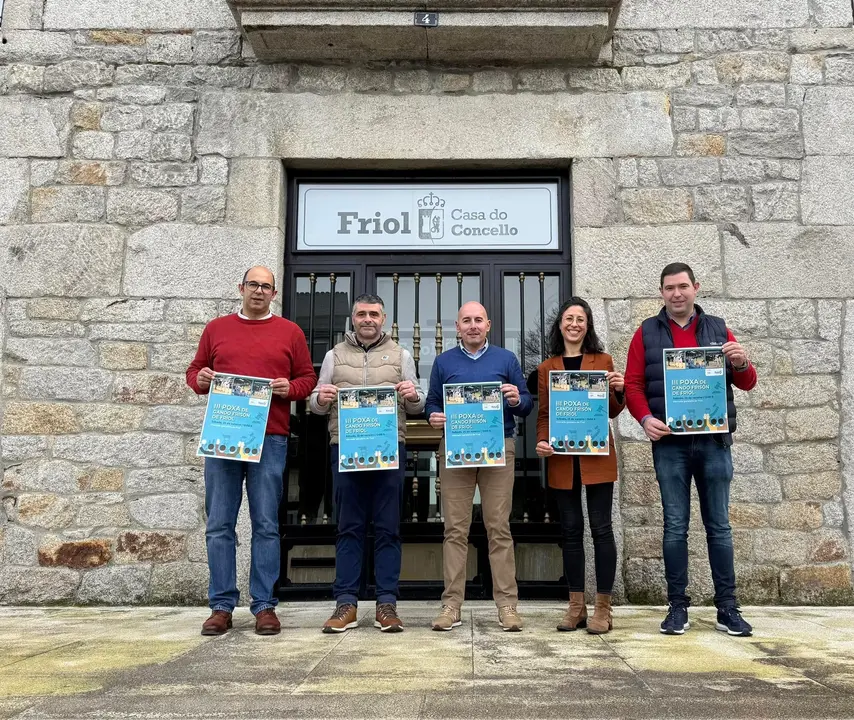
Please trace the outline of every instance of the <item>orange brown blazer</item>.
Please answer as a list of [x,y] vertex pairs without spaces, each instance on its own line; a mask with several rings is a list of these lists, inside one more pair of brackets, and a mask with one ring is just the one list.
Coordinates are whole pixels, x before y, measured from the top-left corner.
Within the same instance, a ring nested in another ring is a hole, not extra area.
[[[578,455],[583,485],[598,484],[617,481],[617,462],[613,434],[609,431],[609,455]],[[538,387],[539,407],[537,419],[537,441],[549,442],[549,392],[548,381],[549,371],[564,371],[563,358],[559,356],[552,356],[538,366]],[[547,459],[549,486],[558,489],[571,489],[573,485],[573,456],[555,454]],[[614,371],[613,357],[606,353],[585,354],[582,357],[581,370],[595,370]],[[625,408],[625,395],[620,401],[612,388],[609,394],[609,418],[615,418]]]

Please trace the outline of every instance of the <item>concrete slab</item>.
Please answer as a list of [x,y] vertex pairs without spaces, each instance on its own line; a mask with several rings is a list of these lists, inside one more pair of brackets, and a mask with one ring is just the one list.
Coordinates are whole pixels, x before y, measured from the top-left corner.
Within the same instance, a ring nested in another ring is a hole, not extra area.
[[432,603],[404,602],[399,606],[407,631],[393,636],[373,629],[373,604],[363,604],[359,628],[343,635],[324,635],[318,630],[331,609],[325,602],[280,606],[284,632],[276,638],[254,636],[251,616],[242,608],[235,617],[235,628],[222,638],[202,638],[198,630],[208,611],[202,608],[0,608],[0,718],[227,718],[286,717],[455,718],[650,717],[719,718],[751,717],[799,718],[854,717],[854,613],[851,608],[746,608],[743,613],[756,626],[753,638],[731,638],[714,630],[714,609],[691,608],[691,628],[683,637],[666,637],[657,632],[663,608],[617,607],[613,632],[603,636],[554,631],[564,607],[553,603],[525,603],[521,608],[526,624],[523,633],[502,633],[491,603],[470,603],[463,609],[463,626],[449,633],[432,633],[428,624],[438,607]]

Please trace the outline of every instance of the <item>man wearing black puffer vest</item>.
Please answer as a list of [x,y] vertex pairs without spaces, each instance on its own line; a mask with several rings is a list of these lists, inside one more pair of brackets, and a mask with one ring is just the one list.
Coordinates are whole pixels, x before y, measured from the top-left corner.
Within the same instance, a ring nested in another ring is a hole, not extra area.
[[[731,456],[732,434],[737,428],[732,386],[748,392],[756,385],[757,375],[745,352],[721,318],[705,314],[694,301],[700,286],[689,266],[683,263],[671,263],[661,273],[660,293],[665,305],[659,314],[644,321],[633,337],[629,348],[625,381],[626,402],[630,412],[637,419],[652,442],[653,460],[664,512],[663,552],[669,607],[660,632],[670,635],[681,635],[689,628],[688,613],[690,598],[686,593],[688,582],[688,551],[687,538],[690,514],[690,490],[692,476],[696,483],[706,535],[717,610],[716,629],[735,636],[750,636],[753,628],[742,617],[736,601],[733,543],[729,517],[729,498],[733,469]],[[729,433],[681,435],[672,433],[666,423],[663,357],[663,349],[720,346],[726,358],[726,386]]]

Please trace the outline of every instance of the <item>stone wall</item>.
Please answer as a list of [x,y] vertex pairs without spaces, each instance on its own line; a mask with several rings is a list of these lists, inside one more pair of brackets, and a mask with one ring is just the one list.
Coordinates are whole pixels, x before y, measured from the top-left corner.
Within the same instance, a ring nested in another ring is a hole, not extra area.
[[[200,602],[206,591],[202,479],[194,448],[203,409],[182,378],[205,322],[234,308],[235,283],[247,265],[259,262],[283,269],[284,168],[301,163],[334,167],[411,167],[467,163],[572,165],[575,292],[591,299],[619,366],[638,322],[657,310],[657,276],[666,261],[685,259],[698,271],[705,308],[722,315],[748,347],[761,379],[753,394],[741,394],[732,511],[741,598],[746,602],[851,603],[851,514],[854,509],[854,298],[854,34],[849,0],[779,0],[757,4],[625,0],[615,34],[597,66],[441,68],[404,65],[261,65],[254,60],[223,0],[143,0],[121,11],[105,0],[79,2],[6,0],[0,57],[0,348],[3,480],[0,491],[0,602]],[[626,413],[619,421],[624,594],[630,601],[662,601],[661,514],[648,445]],[[703,601],[712,594],[699,515],[696,511],[691,538],[692,594]]]

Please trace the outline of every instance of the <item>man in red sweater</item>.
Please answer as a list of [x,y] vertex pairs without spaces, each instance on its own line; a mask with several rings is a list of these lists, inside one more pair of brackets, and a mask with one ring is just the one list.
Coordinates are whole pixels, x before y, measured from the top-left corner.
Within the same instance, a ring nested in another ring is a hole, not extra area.
[[295,323],[271,313],[270,306],[277,293],[273,274],[266,267],[253,267],[246,272],[238,288],[244,301],[238,313],[214,319],[204,329],[197,352],[186,373],[187,384],[198,394],[208,394],[215,371],[272,379],[273,394],[260,463],[206,457],[204,470],[207,514],[206,539],[210,577],[209,602],[212,613],[202,626],[202,635],[221,635],[232,626],[232,614],[239,598],[236,575],[236,525],[245,476],[252,530],[250,583],[251,611],[256,618],[255,633],[274,636],[281,629],[274,609],[278,602],[272,591],[280,571],[280,543],[278,510],[283,491],[283,474],[286,462],[291,402],[306,398],[314,388],[316,377],[304,333]]
[[[691,599],[686,593],[688,582],[688,535],[691,477],[695,481],[707,537],[708,554],[715,590],[714,600],[718,610],[716,628],[735,636],[750,636],[753,628],[741,617],[736,600],[732,533],[729,521],[729,493],[733,472],[731,454],[732,434],[736,429],[736,410],[731,386],[747,392],[756,385],[757,375],[745,352],[721,318],[705,314],[695,301],[699,286],[690,267],[683,263],[672,263],[662,270],[660,292],[664,306],[659,314],[644,321],[633,337],[629,349],[625,379],[626,402],[630,412],[641,424],[652,445],[654,466],[660,490],[664,515],[663,554],[668,591],[669,611],[661,626],[661,633],[681,636],[689,626],[687,610]],[[667,348],[686,348],[720,346],[726,359],[726,386],[729,433],[711,434],[673,434],[666,423],[663,350]]]

